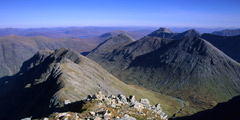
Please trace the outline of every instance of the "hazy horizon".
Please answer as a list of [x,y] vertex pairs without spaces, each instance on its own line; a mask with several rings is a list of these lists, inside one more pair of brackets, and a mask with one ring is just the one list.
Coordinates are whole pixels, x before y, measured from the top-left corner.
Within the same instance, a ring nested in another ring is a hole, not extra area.
[[0,0],[0,15],[1,17],[0,28],[34,28],[71,27],[69,26],[78,27],[90,26],[111,27],[182,27],[205,28],[240,28],[240,9],[239,5],[240,1],[236,0],[204,0],[200,1],[184,0],[180,1],[176,0],[167,1],[151,0],[144,0],[140,1],[136,0],[117,0],[113,1],[109,0],[90,0],[86,1],[76,0],[53,0],[49,1],[45,0]]

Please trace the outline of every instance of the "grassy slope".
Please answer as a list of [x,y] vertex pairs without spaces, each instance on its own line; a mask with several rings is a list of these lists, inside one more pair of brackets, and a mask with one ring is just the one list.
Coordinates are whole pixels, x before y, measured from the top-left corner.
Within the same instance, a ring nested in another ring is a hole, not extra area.
[[[141,87],[130,85],[128,85],[119,80],[113,76],[109,74],[111,76],[107,76],[104,69],[101,69],[104,71],[98,71],[100,74],[94,74],[97,76],[89,76],[87,70],[94,72],[93,71],[89,69],[96,69],[101,66],[97,66],[93,65],[94,66],[89,65],[89,61],[87,66],[85,66],[85,62],[82,61],[80,66],[83,68],[79,69],[73,67],[75,66],[70,67],[68,66],[71,66],[70,63],[66,63],[62,64],[64,73],[63,75],[63,79],[66,83],[66,87],[65,87],[62,92],[67,94],[62,97],[66,98],[67,97],[71,100],[70,96],[67,93],[73,91],[75,92],[70,94],[76,94],[75,97],[78,94],[79,97],[78,99],[80,98],[84,98],[89,94],[82,91],[82,90],[78,93],[77,92],[79,91],[74,90],[78,87],[74,87],[73,88],[74,84],[66,81],[70,81],[66,79],[70,79],[72,81],[74,81],[78,79],[83,79],[86,81],[92,81],[92,77],[96,79],[99,77],[100,80],[101,78],[101,74],[106,79],[110,79],[113,81],[107,81],[110,86],[120,90],[125,96],[134,95],[138,101],[141,98],[146,98],[150,100],[151,104],[155,104],[160,103],[162,108],[164,112],[170,116],[171,116],[182,107],[182,104],[176,99],[172,97],[155,92],[146,89]],[[88,93],[95,93],[98,92],[98,91],[97,87],[96,90],[92,90]],[[90,87],[90,86],[86,88],[87,89],[91,88]],[[74,77],[75,78],[70,78],[70,77]],[[81,71],[81,69],[83,70],[85,71]],[[89,68],[87,67],[90,66]]]

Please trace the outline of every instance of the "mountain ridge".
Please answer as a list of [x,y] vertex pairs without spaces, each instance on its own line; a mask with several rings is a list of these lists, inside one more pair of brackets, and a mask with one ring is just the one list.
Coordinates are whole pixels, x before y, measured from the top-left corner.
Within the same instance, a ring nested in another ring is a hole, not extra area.
[[[25,118],[31,116],[34,118],[40,118],[52,113],[57,109],[64,106],[66,102],[74,102],[78,100],[84,99],[86,95],[96,93],[97,91],[101,91],[105,94],[114,94],[112,95],[122,94],[126,95],[135,94],[137,98],[144,96],[154,100],[150,102],[154,102],[160,101],[160,103],[164,103],[165,100],[171,102],[162,106],[166,107],[175,106],[166,111],[171,114],[180,107],[180,103],[176,100],[168,96],[163,95],[151,92],[152,91],[144,90],[138,88],[138,91],[135,90],[136,88],[125,84],[110,74],[100,66],[94,62],[87,58],[73,51],[65,49],[58,49],[54,51],[41,51],[36,54],[23,65],[24,68],[12,78],[7,79],[4,83],[1,83],[0,92],[0,99],[2,100],[0,104],[4,109],[0,110],[1,115],[1,119],[16,119]],[[156,99],[156,97],[160,97],[163,99]]]

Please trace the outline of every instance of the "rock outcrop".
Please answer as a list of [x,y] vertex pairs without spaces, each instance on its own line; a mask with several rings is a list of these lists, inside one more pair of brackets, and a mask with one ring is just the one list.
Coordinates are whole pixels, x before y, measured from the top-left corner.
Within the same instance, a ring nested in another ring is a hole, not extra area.
[[[48,119],[61,119],[59,120],[66,119],[79,119],[102,120],[100,119],[109,120],[136,120],[139,118],[149,120],[167,120],[168,115],[165,114],[162,110],[160,106],[160,104],[152,105],[150,104],[148,99],[142,99],[139,101],[136,100],[134,95],[130,95],[129,97],[125,97],[125,96],[120,94],[116,96],[112,95],[104,95],[101,91],[91,96],[90,94],[86,99],[76,102],[75,105],[67,105],[64,109],[69,112],[59,112],[54,113],[47,118]],[[72,112],[70,111],[75,111],[72,109],[78,109],[76,108],[80,109],[78,111]]]

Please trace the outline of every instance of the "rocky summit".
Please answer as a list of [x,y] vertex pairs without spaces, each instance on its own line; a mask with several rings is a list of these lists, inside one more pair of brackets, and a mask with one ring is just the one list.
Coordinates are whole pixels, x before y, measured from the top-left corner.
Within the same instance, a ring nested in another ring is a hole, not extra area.
[[140,118],[142,119],[149,120],[167,120],[168,116],[163,112],[161,106],[160,108],[160,104],[152,105],[150,103],[148,99],[141,99],[138,101],[136,100],[134,95],[130,95],[129,97],[119,94],[117,96],[111,95],[104,95],[100,90],[99,92],[94,94],[95,95],[88,95],[86,99],[72,103],[67,103],[65,107],[60,109],[61,112],[57,112],[52,114],[47,117],[41,119],[47,120],[48,119],[54,119],[65,120],[69,119],[82,120],[103,120],[101,119],[108,120],[136,120]]

